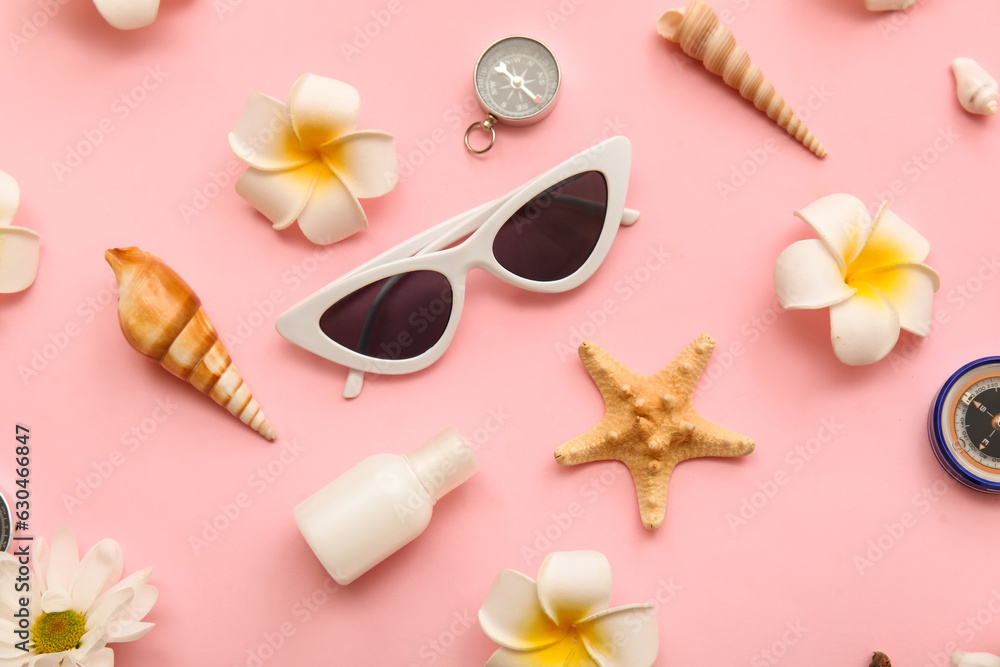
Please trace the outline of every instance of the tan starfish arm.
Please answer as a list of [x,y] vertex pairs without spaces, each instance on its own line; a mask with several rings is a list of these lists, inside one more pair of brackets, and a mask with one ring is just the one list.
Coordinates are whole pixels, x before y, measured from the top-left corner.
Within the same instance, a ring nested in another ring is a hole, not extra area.
[[554,453],[556,459],[560,464],[569,465],[594,461],[614,459],[621,439],[627,436],[628,423],[624,420],[616,420],[607,415],[601,422],[586,432],[568,441],[557,448]]
[[604,400],[606,405],[613,405],[620,400],[627,391],[634,391],[635,387],[643,378],[633,372],[611,356],[602,348],[592,341],[585,341],[579,346],[578,353],[585,367],[597,386]]
[[634,462],[629,466],[635,484],[641,519],[643,524],[647,529],[652,530],[660,527],[664,521],[669,482],[674,464],[668,461],[649,461],[640,465]]
[[702,334],[692,342],[666,366],[651,377],[657,384],[660,391],[665,395],[669,394],[677,404],[684,404],[692,397],[698,381],[710,358],[715,346],[714,338],[707,334]]
[[719,426],[694,413],[689,416],[690,421],[695,427],[689,442],[678,448],[680,453],[687,454],[684,459],[705,456],[720,457],[730,457],[743,456],[751,453],[755,447],[754,441],[746,436]]

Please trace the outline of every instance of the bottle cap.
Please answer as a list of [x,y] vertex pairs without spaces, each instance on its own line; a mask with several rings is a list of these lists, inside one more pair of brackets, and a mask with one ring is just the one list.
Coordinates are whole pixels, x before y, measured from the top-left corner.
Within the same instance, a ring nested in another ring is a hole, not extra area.
[[455,429],[448,429],[438,434],[427,443],[407,455],[407,460],[425,489],[435,502],[470,478],[479,468],[473,450]]

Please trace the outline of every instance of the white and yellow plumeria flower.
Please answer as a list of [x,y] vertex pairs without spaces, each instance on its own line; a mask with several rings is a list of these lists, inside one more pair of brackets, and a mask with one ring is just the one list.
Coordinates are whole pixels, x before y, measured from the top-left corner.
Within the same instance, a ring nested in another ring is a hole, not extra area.
[[22,291],[33,283],[37,274],[39,256],[40,236],[32,230],[10,225],[19,205],[20,193],[17,182],[8,174],[0,171],[0,293],[10,293]]
[[[102,540],[80,558],[76,541],[71,531],[64,527],[55,532],[50,549],[43,537],[35,540],[32,566],[28,575],[28,590],[16,590],[15,582],[25,580],[17,554],[0,553],[0,667],[112,667],[115,658],[107,643],[133,641],[145,635],[154,624],[142,621],[157,599],[158,589],[146,583],[151,575],[151,568],[137,572],[121,580],[123,561],[121,547],[113,539]],[[27,620],[21,621],[22,609],[27,609]],[[28,601],[27,607],[22,606],[23,598]]]
[[118,29],[125,30],[137,29],[151,24],[156,19],[160,0],[94,0],[97,9],[109,24]]
[[930,328],[933,293],[939,288],[939,274],[923,263],[930,250],[929,242],[890,210],[884,202],[873,220],[861,200],[848,194],[833,194],[818,200],[795,214],[814,229],[820,238],[799,241],[786,248],[776,260],[773,273],[774,285],[782,305],[787,309],[809,309],[830,308],[831,334],[834,352],[841,361],[850,365],[872,364],[885,357],[896,344],[901,328],[919,336],[927,336]]
[[656,659],[659,643],[654,604],[638,604],[608,609],[611,596],[611,569],[606,556],[596,551],[553,552],[543,562],[539,570],[537,582],[515,570],[503,570],[496,577],[479,613],[479,621],[485,635],[502,646],[490,658],[485,667],[650,667]]
[[272,222],[275,229],[284,229],[297,219],[304,236],[316,244],[330,244],[367,227],[367,218],[357,199],[378,197],[392,190],[398,179],[398,163],[392,134],[375,131],[356,131],[360,102],[358,92],[347,83],[307,73],[298,79],[291,90],[288,105],[264,94],[254,94],[245,105],[236,127],[229,137],[232,152],[250,166],[235,184],[237,192]]

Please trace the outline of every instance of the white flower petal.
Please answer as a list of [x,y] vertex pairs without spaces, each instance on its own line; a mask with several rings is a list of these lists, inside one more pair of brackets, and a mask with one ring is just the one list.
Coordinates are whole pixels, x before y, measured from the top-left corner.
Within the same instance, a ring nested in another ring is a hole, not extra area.
[[658,653],[659,639],[654,604],[636,604],[604,611],[594,615],[578,623],[577,629],[588,651],[602,667],[650,667],[654,662]]
[[258,170],[252,167],[247,169],[236,182],[235,188],[237,193],[272,222],[275,229],[284,229],[297,219],[305,206],[322,171],[329,171],[325,166],[317,162],[308,164],[291,170],[274,172]]
[[866,243],[871,232],[873,222],[863,202],[854,196],[845,194],[833,194],[817,200],[794,214],[811,226],[830,249],[843,269],[854,260]]
[[229,136],[229,143],[232,150],[237,157],[251,166],[264,171],[273,171],[289,169],[312,161],[317,156],[302,149],[292,127],[287,105],[265,94],[255,93],[248,100],[244,106],[236,126]]
[[80,663],[81,667],[114,667],[114,654],[112,649],[105,647],[86,656],[85,661]]
[[88,610],[100,594],[119,581],[122,573],[123,559],[121,547],[113,539],[104,539],[92,547],[82,559],[76,571],[71,586],[72,605],[74,609]]
[[348,84],[329,78],[311,74],[305,74],[298,79],[290,92],[288,105],[293,127],[304,148],[317,147],[355,129],[359,113],[360,99],[358,91]]
[[927,336],[930,331],[933,295],[940,285],[939,275],[933,269],[923,264],[902,264],[856,274],[855,280],[872,286],[887,296],[898,312],[901,328],[920,336]]
[[148,622],[136,622],[128,625],[127,629],[107,637],[109,642],[119,643],[130,642],[139,639],[149,632],[156,624]]
[[566,626],[608,607],[611,596],[612,580],[610,564],[604,554],[596,551],[573,551],[569,552],[555,552],[548,555],[540,566],[537,585],[540,604],[548,616],[560,626]]
[[144,585],[133,589],[134,595],[130,603],[115,616],[109,619],[107,624],[108,642],[123,642],[132,641],[141,637],[152,628],[154,624],[140,622],[151,609],[158,597],[158,589],[150,585]]
[[86,626],[87,631],[96,630],[103,631],[109,620],[118,616],[132,601],[134,594],[134,589],[126,588],[118,591],[111,596],[103,597],[99,603],[95,604],[93,608],[89,610],[86,616]]
[[144,27],[152,23],[157,15],[160,0],[94,0],[96,7],[108,23],[114,27],[123,30],[129,30]]
[[854,261],[850,262],[847,271],[849,276],[859,272],[902,263],[922,263],[930,252],[930,242],[906,223],[888,208],[888,201],[882,206],[875,220],[873,230],[864,248]]
[[556,644],[566,636],[566,631],[559,628],[547,617],[539,604],[537,586],[533,580],[517,571],[506,569],[497,574],[477,617],[483,630],[490,639],[504,647],[519,651],[535,650]]
[[367,227],[367,219],[360,204],[341,181],[326,169],[317,181],[306,205],[299,215],[298,224],[304,235],[315,244],[324,245],[342,240]]
[[68,658],[71,652],[69,651],[61,651],[63,652],[49,653],[36,655],[32,655],[30,662],[28,664],[32,667],[67,667],[73,663],[63,664],[64,659]]
[[130,588],[137,589],[145,585],[151,576],[152,567],[143,569],[127,576],[103,593],[101,597],[107,596],[116,592],[124,588]]
[[0,227],[9,225],[13,219],[19,206],[20,192],[17,181],[7,173],[0,171]]
[[36,278],[39,262],[40,237],[36,232],[22,227],[7,226],[0,228],[0,293],[12,293],[22,291],[31,285]]
[[60,591],[69,592],[73,575],[79,563],[79,553],[77,544],[72,532],[66,526],[58,528],[53,536],[49,556],[48,570],[46,576],[46,586],[47,592]]
[[506,648],[500,648],[488,660],[485,667],[564,667],[574,666],[600,667],[595,663],[580,663],[577,659],[581,654],[586,661],[590,659],[582,645],[578,642],[576,636],[571,634],[556,644],[539,650],[523,651],[517,651]]
[[878,290],[866,285],[859,285],[857,293],[849,299],[831,307],[830,313],[831,327],[831,337],[835,354],[844,363],[850,365],[864,365],[874,363],[885,357],[892,349],[898,339],[900,328],[900,324],[898,312],[889,299]]
[[35,541],[32,557],[32,568],[37,579],[40,589],[46,588],[47,573],[49,560],[50,550],[48,541],[43,536],[39,536]]
[[794,243],[788,247],[778,256],[773,269],[773,279],[776,291],[783,307],[787,309],[810,309],[825,308],[848,298],[857,291],[845,283],[839,263],[823,241],[815,239],[808,239]]
[[41,610],[46,613],[54,613],[69,610],[72,605],[72,598],[69,593],[62,589],[51,589],[42,593],[40,601]]
[[7,553],[0,552],[0,620],[12,618],[15,611],[20,607],[18,599],[26,594],[15,590],[17,575],[18,577],[19,564],[16,558]]
[[322,151],[330,167],[342,180],[356,198],[372,198],[381,196],[392,190],[398,182],[398,162],[393,135],[378,131],[357,131],[343,136],[323,147]]

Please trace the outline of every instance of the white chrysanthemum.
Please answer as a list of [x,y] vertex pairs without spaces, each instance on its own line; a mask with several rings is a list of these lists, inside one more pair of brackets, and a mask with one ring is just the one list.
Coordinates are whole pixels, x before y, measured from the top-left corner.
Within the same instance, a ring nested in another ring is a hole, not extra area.
[[24,290],[34,282],[38,270],[40,237],[37,233],[29,229],[11,225],[20,201],[20,189],[15,179],[4,172],[0,172],[0,293],[12,293]]
[[[16,546],[11,553],[0,553],[0,667],[113,667],[114,653],[107,643],[133,641],[145,635],[154,624],[142,621],[157,599],[158,590],[147,582],[153,569],[148,568],[121,579],[123,560],[121,548],[114,540],[106,539],[98,543],[80,559],[76,539],[67,527],[56,530],[51,547],[41,538],[34,541],[31,568],[19,562]],[[18,615],[27,608],[28,618],[22,622]],[[29,587],[27,591],[21,589],[26,579]]]

